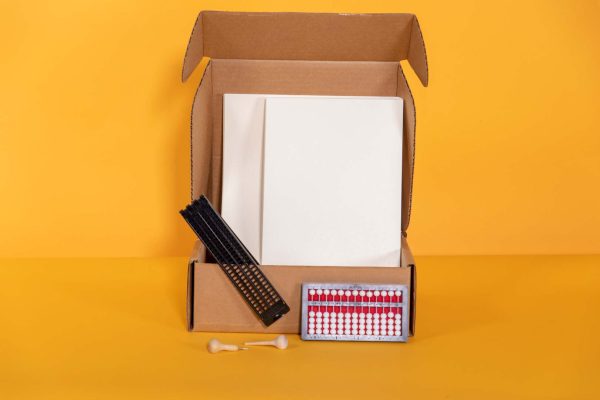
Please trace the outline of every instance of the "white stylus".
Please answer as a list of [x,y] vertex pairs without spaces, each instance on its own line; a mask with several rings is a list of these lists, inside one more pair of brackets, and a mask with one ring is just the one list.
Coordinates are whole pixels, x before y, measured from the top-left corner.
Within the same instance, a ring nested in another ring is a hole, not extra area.
[[224,344],[217,340],[218,339],[213,338],[208,342],[207,347],[209,353],[216,353],[222,351],[229,351],[248,350],[248,348],[242,347],[240,347],[236,345],[228,344]]
[[245,342],[244,345],[249,346],[273,346],[277,348],[282,350],[287,348],[288,346],[288,341],[286,336],[284,335],[280,335],[273,340],[267,341],[261,341]]

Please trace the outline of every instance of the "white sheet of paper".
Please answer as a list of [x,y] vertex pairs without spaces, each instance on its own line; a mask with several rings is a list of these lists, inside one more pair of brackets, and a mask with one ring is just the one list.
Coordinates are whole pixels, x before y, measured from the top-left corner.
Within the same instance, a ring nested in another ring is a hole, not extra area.
[[265,104],[265,121],[261,263],[267,265],[356,266],[400,266],[402,161],[402,99],[301,97],[268,97]]
[[265,95],[243,94],[224,94],[223,107],[223,162],[221,215],[256,259],[261,262],[262,191],[262,175]]
[[262,241],[263,165],[263,154],[265,103],[266,98],[304,98],[308,99],[343,98],[366,100],[388,100],[397,101],[397,97],[382,97],[310,96],[277,95],[255,94],[224,94],[223,115],[223,172],[221,213],[223,217],[258,261],[262,263],[261,246]]

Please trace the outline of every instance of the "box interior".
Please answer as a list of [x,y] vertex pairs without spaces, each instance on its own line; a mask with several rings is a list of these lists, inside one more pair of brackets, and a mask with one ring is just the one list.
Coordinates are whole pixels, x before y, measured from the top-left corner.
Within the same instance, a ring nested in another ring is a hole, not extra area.
[[311,95],[383,96],[398,96],[404,98],[404,127],[402,219],[402,231],[406,232],[409,223],[413,177],[415,112],[413,99],[399,62],[309,61],[236,60],[219,60],[210,60],[207,66],[193,105],[192,130],[192,195],[195,199],[201,194],[206,193],[214,206],[219,210],[221,201],[222,147],[223,93],[249,93]]

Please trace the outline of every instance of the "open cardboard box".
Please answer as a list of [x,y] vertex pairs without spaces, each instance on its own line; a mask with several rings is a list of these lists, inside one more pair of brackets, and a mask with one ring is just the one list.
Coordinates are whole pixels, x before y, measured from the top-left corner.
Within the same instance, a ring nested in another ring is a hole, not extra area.
[[217,264],[210,263],[203,245],[197,241],[189,262],[187,311],[188,329],[194,331],[300,333],[301,287],[302,282],[397,284],[408,285],[410,292],[410,335],[414,334],[415,320],[415,263],[405,236],[410,217],[415,146],[415,110],[413,98],[399,61],[407,59],[423,85],[428,86],[428,72],[425,48],[418,21],[413,14],[333,14],[311,13],[254,13],[205,11],[199,14],[190,38],[184,62],[182,80],[186,80],[204,57],[210,57],[193,102],[191,128],[192,199],[204,193],[218,210],[221,202],[223,93],[243,93],[364,96],[398,96],[404,99],[404,131],[401,266],[397,268],[278,266],[262,266],[263,271],[291,308],[290,312],[266,329],[237,292]]

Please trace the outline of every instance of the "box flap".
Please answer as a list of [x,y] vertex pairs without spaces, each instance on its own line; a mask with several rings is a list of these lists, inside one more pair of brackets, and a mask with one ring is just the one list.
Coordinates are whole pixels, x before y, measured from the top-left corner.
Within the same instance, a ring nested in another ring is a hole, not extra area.
[[259,13],[203,11],[198,16],[188,44],[182,74],[183,82],[189,77],[204,56],[219,59],[296,60],[327,61],[394,61],[407,60],[425,87],[428,83],[428,69],[424,42],[416,16],[412,14],[343,14],[321,13]]

